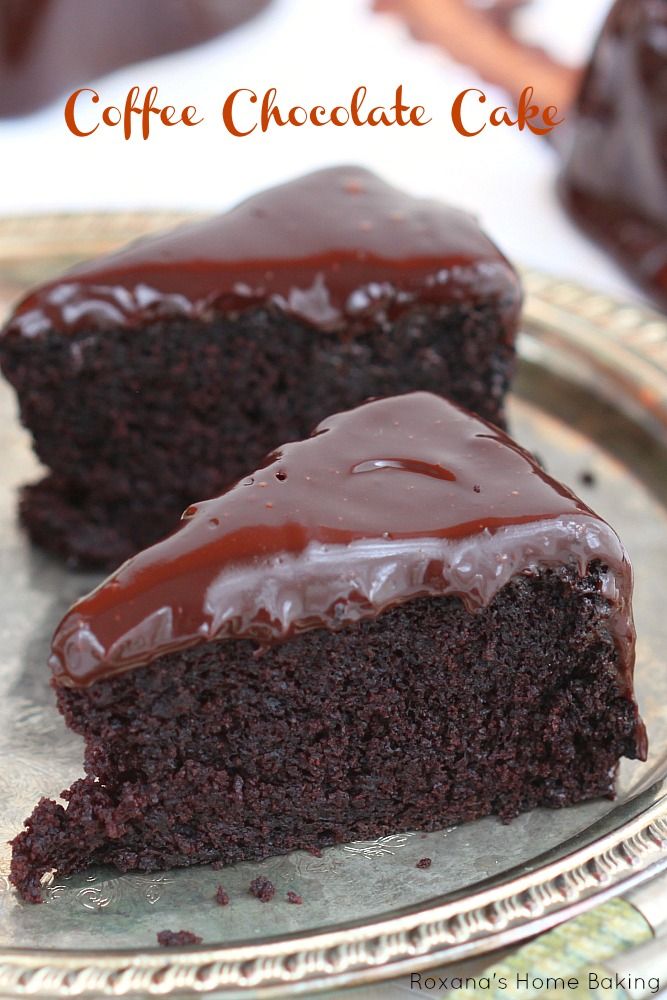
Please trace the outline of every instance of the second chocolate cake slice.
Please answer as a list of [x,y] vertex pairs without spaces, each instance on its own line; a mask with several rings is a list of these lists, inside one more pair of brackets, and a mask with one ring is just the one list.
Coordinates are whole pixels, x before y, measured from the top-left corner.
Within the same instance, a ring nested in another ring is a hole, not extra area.
[[646,738],[633,696],[634,639],[630,564],[616,533],[567,489],[545,475],[528,454],[495,427],[431,394],[417,393],[369,403],[325,420],[310,439],[286,445],[219,498],[189,507],[177,532],[132,559],[67,614],[54,636],[51,664],[58,703],[69,726],[85,738],[85,776],[66,793],[67,805],[43,799],[14,841],[11,879],[26,899],[39,900],[41,875],[52,869],[66,875],[98,862],[142,871],[221,860],[226,863],[411,829],[430,830],[493,813],[507,819],[537,805],[560,806],[611,793],[619,757],[646,757]]
[[0,365],[17,392],[22,420],[33,436],[36,452],[51,474],[23,492],[22,520],[35,541],[75,563],[113,566],[171,530],[192,497],[212,497],[261,460],[279,442],[304,437],[324,416],[372,398],[420,388],[446,395],[499,424],[512,370],[521,291],[514,270],[469,215],[432,200],[413,198],[358,167],[323,170],[256,195],[222,216],[141,241],[103,259],[87,263],[32,292],[17,307],[0,338]]
[[563,133],[567,138],[566,162],[561,181],[561,195],[576,222],[616,257],[622,266],[652,295],[663,310],[667,308],[667,44],[667,3],[661,0],[614,0],[585,73],[577,100]]

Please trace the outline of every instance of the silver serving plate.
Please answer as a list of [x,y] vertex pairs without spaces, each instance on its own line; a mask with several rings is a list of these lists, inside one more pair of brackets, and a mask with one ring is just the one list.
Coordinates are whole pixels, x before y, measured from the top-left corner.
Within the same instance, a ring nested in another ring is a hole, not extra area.
[[[6,845],[41,795],[55,796],[81,773],[81,741],[66,730],[54,707],[45,664],[50,633],[67,606],[96,580],[73,572],[28,545],[14,519],[16,485],[40,475],[25,432],[18,427],[12,396],[5,385],[0,390],[0,631],[0,996],[102,996],[212,993],[236,997],[294,995],[381,980],[478,955],[525,938],[667,869],[667,617],[662,599],[667,562],[667,322],[655,312],[618,303],[568,283],[526,271],[527,298],[519,374],[510,408],[512,432],[619,530],[635,563],[638,646],[637,689],[651,744],[649,763],[622,762],[616,801],[600,800],[558,811],[536,810],[505,826],[493,818],[430,834],[405,833],[328,849],[319,858],[303,852],[214,871],[210,867],[123,876],[106,868],[46,884],[44,906],[21,904],[7,883],[9,849]],[[0,222],[0,294],[2,307],[27,284],[60,270],[63,264],[164,224],[174,217],[101,216]],[[172,950],[156,949],[156,931],[190,929],[204,938],[203,946]],[[248,883],[263,873],[279,887],[275,900],[265,905],[247,894]],[[212,899],[222,882],[232,902],[222,909]],[[290,888],[303,895],[303,906],[290,905],[283,899]],[[414,867],[424,855],[434,862],[427,871]]]

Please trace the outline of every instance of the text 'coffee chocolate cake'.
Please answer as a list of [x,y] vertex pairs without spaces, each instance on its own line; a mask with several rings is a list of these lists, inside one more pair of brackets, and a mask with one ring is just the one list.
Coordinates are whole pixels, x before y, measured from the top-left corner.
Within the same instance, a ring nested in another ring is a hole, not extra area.
[[67,806],[43,798],[14,841],[11,880],[27,900],[39,901],[41,876],[52,869],[66,875],[98,862],[141,871],[213,861],[228,863],[412,829],[430,830],[493,813],[507,819],[535,806],[562,806],[611,792],[619,757],[646,757],[646,738],[633,696],[634,633],[631,608],[631,567],[616,533],[567,489],[548,477],[525,451],[494,426],[429,393],[416,393],[373,402],[326,419],[308,440],[287,444],[220,497],[189,507],[177,532],[133,558],[68,612],[54,635],[51,664],[58,703],[69,726],[85,738],[85,776],[64,793]]
[[616,0],[606,21],[585,74],[569,128],[569,151],[561,183],[564,200],[578,224],[604,245],[663,308],[667,308],[667,44],[667,3],[661,0]]
[[224,215],[135,243],[109,257],[79,266],[65,276],[34,291],[19,304],[0,337],[0,365],[17,392],[22,421],[32,433],[37,454],[50,471],[46,479],[23,490],[21,519],[36,542],[81,564],[113,565],[171,530],[192,497],[212,497],[256,464],[279,442],[304,437],[326,415],[373,398],[421,388],[443,394],[501,424],[504,398],[512,371],[521,290],[515,272],[470,216],[431,200],[413,198],[358,167],[323,170],[259,194]]

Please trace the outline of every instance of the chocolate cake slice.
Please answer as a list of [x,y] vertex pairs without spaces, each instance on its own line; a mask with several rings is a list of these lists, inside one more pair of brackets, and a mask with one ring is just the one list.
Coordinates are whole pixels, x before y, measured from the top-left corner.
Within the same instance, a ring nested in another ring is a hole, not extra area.
[[111,566],[172,530],[192,497],[212,497],[259,462],[278,442],[305,437],[320,419],[370,398],[419,389],[442,393],[499,424],[503,420],[503,399],[512,372],[520,293],[516,273],[469,215],[433,201],[410,197],[359,168],[334,168],[315,173],[257,195],[221,217],[138,242],[106,258],[84,265],[31,293],[16,309],[0,338],[0,366],[17,391],[23,424],[32,432],[36,452],[51,473],[23,492],[21,519],[36,542],[76,563]]
[[561,183],[562,195],[575,220],[591,235],[605,246],[662,307],[667,309],[667,45],[667,3],[661,0],[617,0],[610,12],[587,68],[571,120],[568,155]]
[[55,633],[50,661],[58,704],[69,726],[85,738],[85,776],[63,794],[67,806],[43,798],[13,843],[11,880],[27,900],[40,900],[40,878],[51,869],[65,875],[104,862],[125,871],[260,858],[302,847],[310,848],[411,829],[431,830],[494,813],[507,820],[535,806],[561,806],[613,792],[614,771],[620,756],[646,758],[646,737],[633,696],[634,633],[631,609],[631,567],[616,533],[499,429],[432,394],[415,393],[366,404],[323,421],[310,439],[286,445],[220,497],[188,507],[177,532],[130,560],[67,614]]

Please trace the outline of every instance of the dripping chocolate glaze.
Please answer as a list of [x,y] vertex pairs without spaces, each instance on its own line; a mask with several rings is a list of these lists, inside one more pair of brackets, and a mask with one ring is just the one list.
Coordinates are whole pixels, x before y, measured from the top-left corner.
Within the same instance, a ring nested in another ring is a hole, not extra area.
[[607,18],[587,69],[571,119],[560,137],[569,140],[560,191],[576,222],[604,244],[663,307],[667,307],[667,50],[664,39],[667,35],[667,4],[648,0],[617,0]]
[[593,559],[609,567],[602,583],[610,604],[609,627],[617,644],[620,684],[630,697],[634,654],[634,633],[630,605],[632,583],[630,563],[615,532],[567,489],[549,478],[527,453],[494,426],[429,393],[414,393],[368,403],[323,421],[310,439],[288,444],[268,457],[265,465],[218,498],[190,506],[174,534],[129,560],[110,578],[71,609],[54,634],[51,663],[57,684],[82,686],[151,661],[164,653],[215,639],[242,637],[265,647],[307,629],[340,627],[421,595],[454,594],[471,610],[487,604],[511,577],[544,566],[577,565],[582,573]]
[[441,304],[495,295],[507,298],[508,309],[516,311],[521,297],[515,271],[469,215],[435,201],[415,198],[390,186],[364,168],[336,167],[322,170],[255,195],[223,215],[136,242],[114,254],[77,267],[64,276],[33,291],[17,307],[4,332],[34,336],[52,329],[63,332],[142,326],[152,318],[181,316],[205,319],[215,313],[272,303],[319,329],[338,329],[355,320],[377,322],[415,302]]

